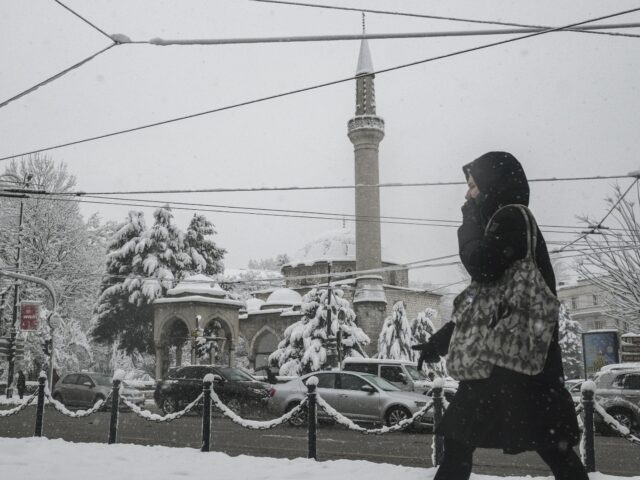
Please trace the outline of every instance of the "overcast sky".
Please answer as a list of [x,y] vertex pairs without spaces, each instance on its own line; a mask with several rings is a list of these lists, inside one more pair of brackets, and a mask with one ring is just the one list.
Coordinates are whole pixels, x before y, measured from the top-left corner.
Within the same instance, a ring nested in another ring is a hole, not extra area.
[[[462,180],[461,165],[489,150],[508,150],[522,161],[529,178],[625,174],[640,169],[640,39],[566,32],[549,34],[376,76],[377,109],[386,122],[386,136],[380,147],[380,182],[430,182]],[[67,75],[0,109],[0,157],[16,154],[219,107],[354,75],[360,41],[211,46],[119,45]],[[345,185],[353,183],[353,150],[345,127],[355,111],[355,81],[115,137],[48,151],[50,158],[67,163],[83,191],[109,191],[159,189]],[[243,0],[185,1],[66,0],[66,4],[109,34],[122,33],[134,40],[251,37],[361,33],[360,13],[257,3]],[[109,45],[109,40],[52,0],[0,0],[0,59],[0,102]],[[437,15],[559,26],[640,6],[640,2],[560,1],[425,1],[355,0],[340,2],[319,3]],[[217,242],[228,250],[227,267],[246,267],[248,260],[294,252],[326,230],[341,227],[339,221],[204,212],[218,227]],[[353,190],[316,191],[132,196],[125,197],[250,207],[354,213]],[[530,204],[540,224],[578,225],[577,214],[606,214],[603,198],[610,193],[612,181],[535,183]],[[384,188],[381,193],[382,215],[459,221],[464,186]],[[456,253],[455,228],[383,224],[383,247],[390,260],[408,262]],[[369,41],[375,69],[387,68],[508,37],[463,37]],[[473,30],[496,27],[368,13],[367,33]],[[415,270],[411,278],[443,285],[458,278],[457,267]],[[122,220],[131,207],[84,204],[83,214],[99,212],[104,220]],[[640,12],[605,21],[609,23],[640,22]],[[192,212],[176,211],[177,223],[185,229]],[[572,234],[546,233],[548,241],[573,240]],[[150,225],[152,208],[143,209]]]

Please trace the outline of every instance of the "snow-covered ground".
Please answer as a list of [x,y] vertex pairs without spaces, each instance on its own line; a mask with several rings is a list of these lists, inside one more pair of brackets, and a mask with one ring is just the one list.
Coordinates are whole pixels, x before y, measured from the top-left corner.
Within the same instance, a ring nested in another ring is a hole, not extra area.
[[[51,440],[44,438],[24,438],[20,439],[0,438],[0,468],[3,478],[27,478],[31,480],[87,480],[111,480],[115,478],[124,478],[137,480],[214,478],[218,480],[275,480],[288,479],[321,480],[385,480],[392,478],[407,480],[432,480],[436,470],[374,463],[363,461],[341,460],[318,462],[305,459],[280,459],[239,455],[234,457],[219,452],[202,453],[194,449],[122,444],[110,445],[90,443],[73,443],[58,439]],[[552,477],[499,477],[483,475],[471,475],[473,480],[509,479],[514,480],[550,479]],[[617,477],[596,473],[589,476],[593,480],[640,479],[640,477]]]

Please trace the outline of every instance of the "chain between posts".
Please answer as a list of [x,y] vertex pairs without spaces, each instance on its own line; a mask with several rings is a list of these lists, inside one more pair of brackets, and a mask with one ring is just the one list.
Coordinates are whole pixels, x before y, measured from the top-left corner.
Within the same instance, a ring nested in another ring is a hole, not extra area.
[[211,393],[211,399],[215,407],[226,417],[233,422],[245,428],[252,430],[268,430],[279,426],[287,422],[293,417],[300,414],[302,410],[307,404],[308,400],[306,398],[299,404],[291,410],[280,417],[273,420],[265,421],[245,420],[234,412],[222,402],[214,390],[212,388]]
[[66,408],[65,405],[60,402],[52,397],[48,387],[45,387],[45,395],[48,402],[60,413],[71,418],[83,418],[89,416],[98,412],[111,396],[111,391],[104,400],[100,399],[88,410],[78,410],[74,412]]
[[202,399],[203,397],[202,392],[196,399],[189,404],[181,411],[169,414],[163,416],[152,412],[148,410],[141,409],[140,407],[123,397],[120,398],[121,402],[129,408],[135,414],[141,418],[158,423],[170,422],[178,419],[185,415],[195,408]]
[[37,391],[30,396],[22,402],[15,407],[9,410],[0,411],[0,418],[7,418],[11,416],[15,415],[19,413],[33,403],[34,399],[39,395]]
[[331,417],[338,423],[346,427],[350,430],[358,432],[365,435],[380,435],[399,431],[404,429],[423,417],[433,406],[433,401],[429,402],[411,417],[403,420],[399,422],[395,425],[390,427],[384,427],[376,429],[367,429],[356,424],[351,420],[338,412],[320,396],[318,394],[317,399],[318,406],[320,407]]

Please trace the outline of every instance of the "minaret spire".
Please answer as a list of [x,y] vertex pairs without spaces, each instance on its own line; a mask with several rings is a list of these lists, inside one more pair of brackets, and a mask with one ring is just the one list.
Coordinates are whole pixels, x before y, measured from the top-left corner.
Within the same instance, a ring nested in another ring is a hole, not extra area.
[[[361,41],[356,72],[356,114],[348,123],[348,135],[354,146],[355,175],[356,253],[356,271],[378,270],[382,267],[381,247],[379,172],[378,147],[384,136],[384,120],[376,115],[374,79],[374,70],[368,43],[364,37],[366,25],[363,13],[363,37]],[[353,302],[359,325],[372,340],[378,338],[385,317],[386,299],[381,276],[377,273],[366,275],[360,274],[356,279],[356,286]],[[367,354],[375,354],[376,345],[367,346]]]

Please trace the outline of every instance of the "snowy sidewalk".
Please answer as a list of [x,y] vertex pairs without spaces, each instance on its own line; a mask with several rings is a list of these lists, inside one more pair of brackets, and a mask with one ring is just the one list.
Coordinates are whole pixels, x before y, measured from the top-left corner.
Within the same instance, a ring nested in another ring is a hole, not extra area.
[[[122,444],[110,445],[90,443],[73,443],[58,439],[51,440],[44,438],[24,438],[20,439],[0,438],[0,472],[3,478],[27,478],[31,480],[111,480],[115,478],[142,480],[174,479],[259,480],[301,479],[308,480],[387,480],[391,478],[406,480],[431,480],[436,470],[374,463],[363,461],[342,460],[318,462],[305,459],[278,459],[263,457],[238,456],[234,457],[218,452],[202,453],[194,449]],[[473,480],[509,479],[514,480],[550,479],[552,477],[500,477],[481,475],[472,475]],[[590,476],[591,480],[640,479],[640,477],[617,477],[596,473]]]

